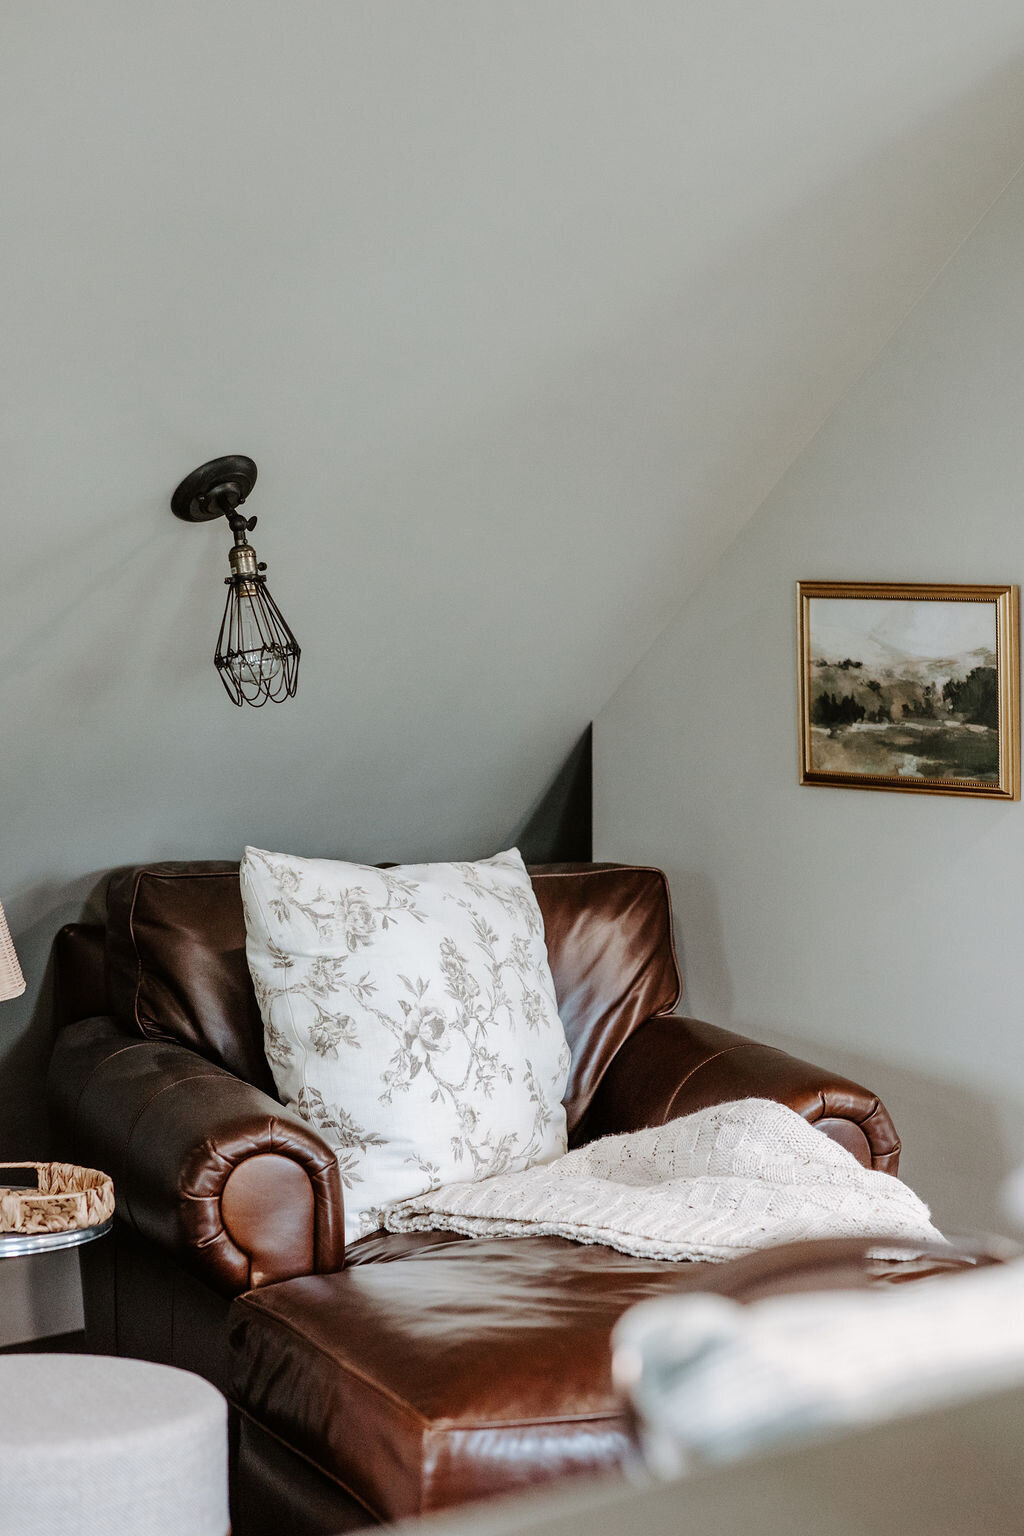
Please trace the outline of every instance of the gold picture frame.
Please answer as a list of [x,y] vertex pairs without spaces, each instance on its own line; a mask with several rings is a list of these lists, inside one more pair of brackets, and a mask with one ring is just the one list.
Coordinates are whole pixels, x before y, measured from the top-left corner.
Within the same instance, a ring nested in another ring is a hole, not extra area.
[[1012,585],[955,585],[801,581],[797,582],[800,784],[1018,800],[1020,796],[1019,593]]

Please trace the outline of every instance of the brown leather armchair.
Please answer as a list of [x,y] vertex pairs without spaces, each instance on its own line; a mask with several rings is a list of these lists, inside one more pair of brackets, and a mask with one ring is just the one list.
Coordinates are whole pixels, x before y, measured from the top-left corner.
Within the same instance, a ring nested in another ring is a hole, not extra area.
[[[107,929],[78,924],[61,931],[57,947],[59,1031],[49,1083],[51,1115],[59,1155],[112,1173],[118,1197],[114,1239],[82,1250],[90,1347],[177,1364],[201,1372],[224,1390],[234,1406],[236,1536],[264,1531],[323,1532],[357,1528],[563,1477],[615,1468],[629,1452],[628,1432],[609,1380],[608,1335],[619,1315],[635,1301],[699,1281],[713,1287],[716,1266],[674,1266],[556,1239],[468,1240],[450,1234],[372,1235],[344,1250],[342,1189],[333,1152],[313,1129],[276,1099],[246,963],[237,864],[158,864],[117,876],[110,886]],[[566,1106],[572,1143],[656,1123],[709,1104],[752,1094],[784,1101],[872,1167],[895,1173],[900,1143],[878,1097],[851,1081],[719,1028],[672,1014],[680,992],[666,878],[656,869],[609,865],[564,865],[533,868],[561,1014],[574,1057]]]

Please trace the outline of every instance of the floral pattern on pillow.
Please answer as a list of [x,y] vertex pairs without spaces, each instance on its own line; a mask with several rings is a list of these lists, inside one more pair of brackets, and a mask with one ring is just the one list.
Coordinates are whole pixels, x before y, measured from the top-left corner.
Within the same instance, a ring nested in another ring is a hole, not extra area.
[[241,872],[249,964],[264,1027],[267,1058],[282,1098],[335,1147],[346,1192],[346,1235],[350,1239],[379,1227],[383,1207],[453,1180],[481,1179],[548,1161],[566,1150],[564,1094],[570,1061],[544,945],[542,920],[528,875],[516,849],[476,863],[405,866],[388,870],[246,849]]

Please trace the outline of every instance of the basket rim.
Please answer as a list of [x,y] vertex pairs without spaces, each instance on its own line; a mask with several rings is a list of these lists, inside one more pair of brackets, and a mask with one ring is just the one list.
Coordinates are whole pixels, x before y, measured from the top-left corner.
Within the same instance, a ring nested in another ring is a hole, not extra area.
[[[115,1203],[113,1182],[109,1175],[99,1170],[67,1162],[27,1160],[0,1160],[0,1233],[17,1233],[73,1231],[100,1225],[112,1217]],[[24,1189],[3,1184],[4,1171],[27,1168],[47,1177],[48,1188]]]

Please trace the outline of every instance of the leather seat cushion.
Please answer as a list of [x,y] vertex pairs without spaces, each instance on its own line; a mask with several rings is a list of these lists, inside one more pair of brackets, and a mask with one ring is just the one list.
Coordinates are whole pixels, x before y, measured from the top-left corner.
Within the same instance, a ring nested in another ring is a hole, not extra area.
[[299,1278],[247,1293],[233,1304],[231,1334],[233,1399],[265,1426],[341,1483],[379,1519],[397,1519],[574,1475],[618,1467],[629,1448],[627,1425],[611,1388],[609,1334],[620,1315],[635,1302],[679,1288],[680,1266],[628,1257],[602,1247],[577,1245],[561,1239],[466,1240],[438,1233],[367,1239],[349,1249],[349,1267],[337,1274]]
[[794,1291],[898,1283],[990,1262],[955,1250],[897,1261],[869,1259],[870,1239],[827,1240],[781,1246],[719,1265],[634,1259],[600,1246],[582,1246],[559,1238],[467,1239],[444,1233],[369,1236],[349,1248],[346,1270],[329,1275],[303,1277],[246,1293],[231,1307],[232,1398],[260,1423],[346,1488],[378,1519],[399,1519],[576,1475],[614,1471],[631,1451],[627,1421],[611,1387],[609,1334],[622,1312],[639,1301],[680,1291],[709,1290],[743,1301]]
[[849,1239],[785,1245],[721,1265],[633,1259],[603,1247],[578,1245],[559,1238],[465,1239],[451,1234],[370,1235],[350,1248],[344,1272],[299,1278],[247,1293],[232,1304],[232,1398],[259,1422],[347,1489],[378,1519],[399,1519],[572,1476],[613,1471],[630,1453],[629,1427],[611,1386],[609,1338],[617,1318],[636,1302],[681,1291],[710,1290],[745,1301],[790,1291],[898,1282],[958,1270],[975,1261],[957,1252],[899,1262],[868,1260],[869,1239]]

